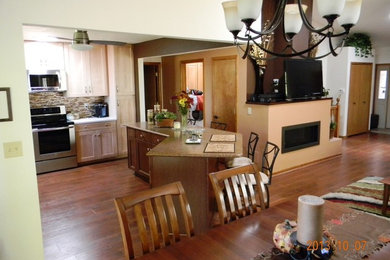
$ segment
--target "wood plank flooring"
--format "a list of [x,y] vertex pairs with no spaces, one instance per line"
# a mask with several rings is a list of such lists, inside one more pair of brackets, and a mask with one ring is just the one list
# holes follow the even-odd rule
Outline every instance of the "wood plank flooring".
[[[133,175],[132,171],[128,169],[126,160],[118,160],[67,170],[38,175],[38,184],[40,199],[44,246],[46,260],[93,260],[110,260],[123,259],[121,235],[113,201],[113,198],[148,188],[148,184]],[[300,195],[305,194],[322,195],[366,176],[390,176],[390,135],[378,134],[364,134],[347,138],[343,142],[343,155],[332,158],[322,162],[307,166],[274,176],[270,190],[271,196],[271,206],[291,198],[296,198]]]

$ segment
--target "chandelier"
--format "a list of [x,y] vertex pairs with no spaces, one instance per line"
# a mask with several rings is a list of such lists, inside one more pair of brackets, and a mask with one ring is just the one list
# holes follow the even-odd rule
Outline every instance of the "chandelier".
[[[299,0],[294,4],[287,4],[288,0],[279,0],[274,16],[271,21],[267,21],[262,30],[253,28],[253,22],[257,20],[261,13],[263,0],[235,0],[233,1],[227,1],[222,3],[224,10],[226,26],[233,35],[234,39],[234,44],[244,52],[243,59],[249,56],[257,60],[266,60],[279,57],[288,58],[298,56],[303,58],[316,59],[322,58],[330,54],[337,56],[336,49],[343,46],[345,37],[349,34],[350,29],[356,24],[359,18],[362,0],[316,0],[317,9],[320,16],[325,19],[327,24],[321,28],[315,28],[309,21],[305,14],[307,7]],[[307,28],[311,35],[310,45],[305,50],[296,50],[293,46],[293,37],[301,31],[302,24]],[[285,42],[284,48],[279,52],[274,51],[269,43],[273,37],[275,30],[282,24],[283,30],[283,35]],[[326,40],[327,38],[329,45],[329,51],[321,56],[315,57],[311,57],[310,53]],[[344,30],[338,33],[334,26],[335,20]],[[262,51],[262,55],[253,55],[253,49]],[[332,40],[343,37],[344,38],[335,45]],[[242,36],[240,32],[245,24],[245,29]]]

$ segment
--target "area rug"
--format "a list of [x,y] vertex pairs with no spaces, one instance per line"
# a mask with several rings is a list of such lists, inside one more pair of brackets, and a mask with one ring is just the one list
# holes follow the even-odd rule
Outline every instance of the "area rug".
[[[320,196],[324,199],[334,202],[339,203],[351,208],[378,215],[383,217],[381,210],[383,203],[383,194],[384,184],[378,182],[384,178],[380,177],[373,177],[366,177],[356,182],[352,183],[333,192]],[[388,212],[390,209],[390,207],[388,207]]]

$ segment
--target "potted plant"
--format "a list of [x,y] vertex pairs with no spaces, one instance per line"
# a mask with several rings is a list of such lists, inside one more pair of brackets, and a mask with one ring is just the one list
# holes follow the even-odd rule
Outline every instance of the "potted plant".
[[337,124],[337,123],[332,121],[330,124],[330,138],[336,137],[334,135],[334,134]]
[[163,127],[172,128],[174,124],[174,120],[177,118],[176,114],[173,113],[168,111],[163,111],[165,112],[160,112],[155,115],[155,120],[157,124],[158,127]]
[[367,34],[361,33],[354,33],[346,38],[345,41],[345,46],[348,46],[355,47],[355,55],[357,56],[364,57],[373,56],[372,53],[372,44],[370,38]]

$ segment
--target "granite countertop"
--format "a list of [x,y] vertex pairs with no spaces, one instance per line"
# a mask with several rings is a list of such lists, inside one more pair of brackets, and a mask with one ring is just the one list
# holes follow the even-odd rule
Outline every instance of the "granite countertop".
[[77,124],[92,123],[105,122],[110,121],[114,121],[118,119],[111,117],[100,117],[102,118],[96,117],[90,117],[88,118],[82,118],[73,120],[73,121],[77,126]]
[[[147,153],[148,156],[157,156],[180,157],[204,157],[227,158],[243,156],[242,139],[242,135],[238,133],[214,129],[189,126],[185,132],[180,129],[166,128],[160,128],[154,125],[150,125],[145,122],[138,122],[136,123],[130,123],[124,124],[124,126],[135,129],[165,136],[168,138],[166,138]],[[208,143],[234,143],[234,152],[204,152]],[[222,135],[235,135],[235,142],[211,142],[210,140],[213,134]],[[202,134],[201,143],[199,144],[185,144],[186,139],[190,137],[192,131]]]

